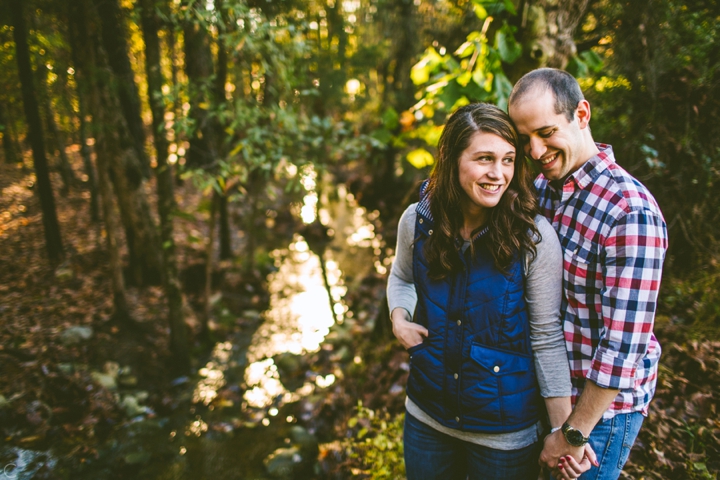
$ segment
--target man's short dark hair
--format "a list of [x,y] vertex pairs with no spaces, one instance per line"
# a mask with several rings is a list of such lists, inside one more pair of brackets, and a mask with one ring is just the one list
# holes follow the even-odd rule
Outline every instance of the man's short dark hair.
[[574,77],[568,73],[562,70],[551,68],[541,68],[532,71],[523,76],[515,85],[511,93],[509,100],[510,105],[518,101],[529,91],[535,88],[548,89],[553,92],[555,99],[555,114],[564,114],[570,122],[574,119],[574,113],[580,101],[584,99],[582,91],[578,83]]

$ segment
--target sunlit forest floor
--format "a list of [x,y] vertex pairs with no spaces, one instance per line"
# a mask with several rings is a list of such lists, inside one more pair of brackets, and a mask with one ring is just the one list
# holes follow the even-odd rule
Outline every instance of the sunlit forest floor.
[[[75,188],[67,197],[55,196],[67,254],[66,262],[53,270],[46,261],[41,214],[30,168],[0,163],[0,432],[4,443],[28,449],[42,450],[59,446],[64,455],[83,461],[95,457],[99,448],[128,417],[128,404],[121,404],[107,382],[112,373],[122,385],[149,392],[143,404],[153,416],[166,414],[178,406],[178,398],[174,398],[162,288],[129,289],[136,326],[129,330],[113,322],[109,271],[101,229],[89,222],[88,191]],[[660,315],[655,330],[664,348],[657,394],[624,473],[624,478],[716,478],[720,469],[720,422],[717,415],[720,396],[720,340],[689,335],[686,327],[676,324],[670,315]],[[367,329],[354,337],[349,356],[360,360],[347,362],[344,375],[316,406],[314,423],[323,425],[324,437],[319,449],[320,466],[314,473],[319,478],[379,478],[375,462],[396,463],[402,459],[397,442],[367,443],[367,439],[385,436],[392,420],[403,411],[404,389],[408,369],[406,353],[388,336],[387,329]],[[371,273],[347,291],[345,302],[358,318],[376,319],[383,297],[384,277]],[[195,230],[195,235],[179,235],[182,265],[195,265],[202,255],[202,245],[187,245],[187,238],[196,237],[205,228],[186,219],[179,229]],[[260,280],[254,278],[245,307],[262,310],[268,301]],[[32,478],[56,478],[51,469],[42,469]],[[367,412],[373,412],[388,422],[370,422]],[[190,306],[187,313],[191,328],[197,324]],[[307,361],[316,362],[333,355],[318,355]],[[364,405],[360,416],[357,412],[358,400]],[[230,330],[217,330],[217,335],[230,334]],[[236,324],[235,329],[258,327]],[[368,447],[376,451],[366,456]],[[193,292],[188,292],[192,304]]]

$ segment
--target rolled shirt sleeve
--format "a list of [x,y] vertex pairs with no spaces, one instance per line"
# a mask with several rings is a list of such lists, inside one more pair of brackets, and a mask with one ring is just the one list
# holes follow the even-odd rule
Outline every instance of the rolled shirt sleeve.
[[601,293],[601,311],[605,330],[599,342],[586,377],[601,387],[617,389],[634,389],[636,380],[636,370],[641,367],[642,360],[647,356],[649,347],[653,343],[653,327],[664,258],[667,247],[667,235],[665,223],[659,215],[649,210],[634,210],[619,218],[606,239],[601,255],[602,272],[604,287]]

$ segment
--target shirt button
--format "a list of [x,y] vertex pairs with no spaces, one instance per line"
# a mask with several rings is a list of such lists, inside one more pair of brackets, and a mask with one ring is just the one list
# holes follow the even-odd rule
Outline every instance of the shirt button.
[[462,322],[461,320],[457,320],[457,322],[456,322],[459,327],[462,323]]
[[419,220],[420,225],[421,224],[423,223],[423,219],[421,217]]
[[454,379],[456,379],[456,381],[459,377],[458,373],[455,373],[454,375]]
[[460,422],[460,418],[456,416],[455,419],[455,421],[459,423]]
[[493,369],[494,373],[495,371],[496,373],[500,371],[500,367],[499,366],[495,366]]
[[431,228],[429,231],[429,235],[432,235],[433,234],[433,230]]

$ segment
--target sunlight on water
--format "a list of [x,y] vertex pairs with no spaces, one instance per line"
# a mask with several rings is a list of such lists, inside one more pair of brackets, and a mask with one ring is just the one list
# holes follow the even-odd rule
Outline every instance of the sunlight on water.
[[296,234],[288,248],[272,252],[278,270],[269,276],[270,308],[264,315],[265,320],[255,333],[248,352],[249,365],[245,373],[246,390],[243,398],[249,407],[260,409],[270,407],[274,410],[281,403],[293,401],[313,393],[316,388],[326,388],[335,383],[338,372],[321,375],[307,375],[304,384],[293,392],[288,392],[283,385],[273,357],[287,353],[297,355],[317,351],[335,323],[341,323],[352,314],[342,300],[348,290],[343,280],[348,274],[355,278],[362,278],[374,269],[379,271],[377,254],[382,246],[382,239],[375,233],[373,225],[367,221],[365,210],[355,205],[354,200],[341,184],[337,189],[338,201],[329,201],[326,195],[317,192],[317,173],[310,168],[303,167],[300,172],[302,185],[307,191],[299,214],[306,225],[317,220],[329,227],[328,233],[331,243],[325,251],[325,279],[320,259],[310,248],[303,237]]
[[303,205],[300,213],[302,221],[306,224],[312,223],[317,217],[316,211],[317,213],[318,196],[315,190],[316,184],[317,173],[310,164],[303,169],[300,181],[304,188],[308,193],[303,199]]
[[215,345],[210,359],[205,366],[198,371],[199,375],[203,378],[197,384],[193,393],[193,402],[208,405],[217,397],[218,392],[226,383],[224,372],[228,368],[233,348],[232,342],[223,342]]
[[[270,405],[277,396],[285,393],[272,358],[275,355],[286,352],[298,355],[307,352],[317,351],[335,320],[322,273],[319,257],[311,251],[303,238],[297,234],[287,250],[280,250],[273,253],[278,263],[279,270],[269,277],[269,287],[271,298],[271,308],[266,314],[266,320],[256,333],[248,353],[248,358],[251,363],[246,372],[246,384],[248,388],[244,397],[249,406],[260,408]],[[329,282],[338,282],[342,275],[335,263],[326,265]],[[333,297],[340,299],[344,289],[340,286],[333,289]],[[344,312],[345,306],[337,302],[340,307],[333,307]]]

